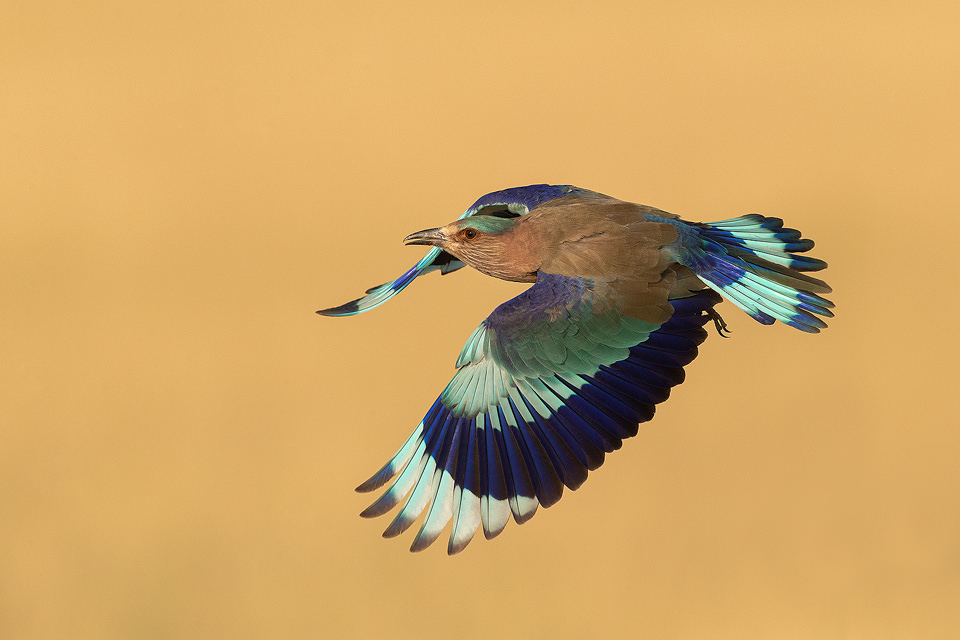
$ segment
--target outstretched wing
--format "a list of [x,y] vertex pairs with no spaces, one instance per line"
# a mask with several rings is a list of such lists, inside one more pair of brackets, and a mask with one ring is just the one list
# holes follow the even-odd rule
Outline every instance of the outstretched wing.
[[463,550],[481,525],[488,539],[500,534],[512,514],[519,524],[531,518],[541,504],[547,508],[559,500],[565,486],[575,490],[585,481],[588,472],[602,465],[605,454],[620,448],[623,439],[636,435],[639,423],[651,419],[654,409],[685,376],[682,367],[695,358],[711,308],[722,298],[708,290],[671,302],[672,316],[645,319],[622,314],[617,281],[540,274],[536,285],[496,309],[471,335],[457,360],[458,371],[404,445],[384,467],[356,490],[366,493],[394,481],[362,515],[368,518],[383,514],[408,499],[383,535],[390,538],[408,529],[426,509],[427,514],[410,550],[419,551],[432,544],[452,518],[448,554]]
[[438,248],[433,248],[413,267],[397,279],[367,290],[366,294],[362,297],[339,306],[317,311],[318,314],[329,316],[346,316],[355,315],[372,309],[384,303],[396,295],[412,282],[416,277],[433,271],[440,270],[444,274],[463,268],[465,264],[446,252]]
[[[317,311],[318,314],[328,316],[351,316],[376,308],[396,295],[409,285],[418,276],[438,270],[444,275],[462,268],[467,265],[452,255],[438,248],[433,248],[413,267],[397,279],[367,290],[365,296],[338,306]],[[510,203],[506,192],[495,192],[481,198],[470,208],[461,215],[459,219],[477,215],[489,215],[513,217],[527,214],[530,210],[526,204]],[[573,187],[551,187],[547,185],[532,185],[526,196],[532,206],[538,203],[544,198],[553,193],[550,189],[555,189],[559,193],[568,193]]]

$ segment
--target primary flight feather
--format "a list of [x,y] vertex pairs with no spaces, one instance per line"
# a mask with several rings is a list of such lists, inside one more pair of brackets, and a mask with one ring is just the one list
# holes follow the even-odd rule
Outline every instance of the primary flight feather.
[[725,297],[762,324],[783,323],[812,334],[820,331],[834,304],[820,295],[832,291],[826,283],[803,272],[823,270],[827,263],[802,255],[814,245],[777,219],[753,214],[714,223],[692,223],[666,212],[567,185],[531,185],[486,194],[449,225],[412,234],[404,242],[433,246],[426,256],[398,279],[370,290],[362,298],[318,313],[330,316],[354,315],[375,308],[403,290],[415,277],[438,269],[444,274],[468,266],[497,278],[535,284],[499,307],[470,335],[456,363],[457,371],[413,433],[386,465],[356,490],[366,493],[392,483],[362,515],[373,518],[403,504],[383,536],[397,536],[426,514],[410,550],[419,551],[433,543],[452,519],[448,554],[461,552],[481,526],[487,539],[499,535],[511,517],[520,524],[559,500],[565,487],[576,489],[624,439],[636,435],[640,423],[651,419],[655,408],[684,377],[683,367],[694,359],[707,333],[702,326],[712,319],[721,333],[727,328],[713,307]]

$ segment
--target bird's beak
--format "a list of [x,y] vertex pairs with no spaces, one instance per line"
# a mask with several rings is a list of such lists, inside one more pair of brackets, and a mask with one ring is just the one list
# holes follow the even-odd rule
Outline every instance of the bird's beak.
[[403,240],[405,245],[425,245],[440,246],[440,244],[445,238],[440,228],[435,228],[417,232],[409,235]]

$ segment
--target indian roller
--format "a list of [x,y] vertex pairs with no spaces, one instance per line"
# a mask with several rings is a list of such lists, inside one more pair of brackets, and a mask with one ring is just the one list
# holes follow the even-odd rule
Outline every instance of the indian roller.
[[534,285],[498,307],[471,333],[457,360],[453,378],[394,456],[356,491],[369,492],[392,483],[361,515],[378,517],[405,502],[383,535],[396,537],[427,512],[410,550],[419,551],[433,543],[452,519],[448,554],[462,552],[480,527],[489,540],[502,532],[511,516],[520,525],[559,500],[565,487],[575,491],[626,438],[633,437],[685,375],[683,367],[694,359],[708,332],[703,328],[711,319],[722,336],[727,327],[714,308],[724,297],[762,324],[782,323],[808,333],[819,333],[834,304],[820,295],[832,292],[828,284],[805,273],[825,269],[826,262],[802,255],[815,244],[777,218],[753,214],[711,223],[688,222],[670,213],[575,187],[540,184],[502,190],[482,196],[452,224],[407,235],[405,244],[433,246],[423,259],[396,280],[371,289],[358,300],[317,312],[327,316],[350,316],[378,307],[408,286],[416,277],[437,270],[446,275],[467,265],[496,278]]

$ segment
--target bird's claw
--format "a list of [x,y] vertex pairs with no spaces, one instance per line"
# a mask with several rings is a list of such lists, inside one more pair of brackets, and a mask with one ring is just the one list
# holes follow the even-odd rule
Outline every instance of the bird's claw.
[[730,336],[725,334],[733,333],[727,326],[721,315],[715,309],[711,308],[706,311],[709,318],[713,320],[716,329],[721,337],[727,338]]

